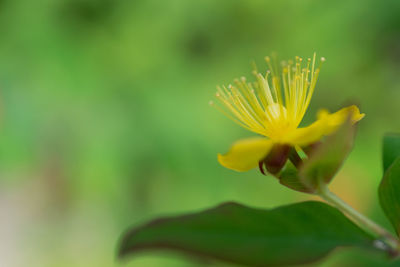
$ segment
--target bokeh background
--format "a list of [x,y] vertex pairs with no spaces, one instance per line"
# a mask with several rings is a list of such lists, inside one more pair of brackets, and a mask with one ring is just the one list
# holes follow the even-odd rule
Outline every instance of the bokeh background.
[[[345,0],[333,1],[301,0],[285,1],[205,0],[201,1],[155,0],[118,1],[108,0],[1,0],[0,5],[0,73],[1,117],[0,138],[0,266],[204,266],[186,257],[168,253],[148,253],[135,257],[122,264],[115,260],[116,245],[122,232],[129,228],[161,215],[170,215],[199,210],[230,200],[258,207],[271,207],[309,199],[307,195],[292,191],[282,186],[274,178],[262,176],[257,170],[238,174],[217,164],[216,153],[227,151],[231,143],[237,139],[252,136],[207,104],[214,96],[216,84],[226,84],[243,75],[250,77],[252,59],[263,69],[263,58],[275,50],[283,60],[297,55],[307,57],[315,51],[326,59],[305,124],[313,120],[318,109],[324,107],[334,111],[348,103],[358,103],[366,116],[359,125],[355,149],[332,185],[335,192],[361,211],[366,213],[383,225],[390,227],[379,208],[376,190],[381,178],[381,137],[386,132],[400,131],[400,1]],[[349,251],[338,250],[319,266],[350,266],[385,265],[379,255],[353,249]]]

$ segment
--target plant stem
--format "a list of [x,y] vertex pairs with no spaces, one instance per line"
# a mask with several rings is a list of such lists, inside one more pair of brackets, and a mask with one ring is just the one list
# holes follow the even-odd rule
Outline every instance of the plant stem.
[[357,224],[365,230],[372,234],[377,238],[384,242],[389,248],[392,256],[398,256],[400,253],[400,245],[399,240],[384,228],[380,226],[373,221],[357,211],[341,199],[335,194],[329,190],[326,184],[321,184],[319,188],[319,196],[338,209],[346,214]]

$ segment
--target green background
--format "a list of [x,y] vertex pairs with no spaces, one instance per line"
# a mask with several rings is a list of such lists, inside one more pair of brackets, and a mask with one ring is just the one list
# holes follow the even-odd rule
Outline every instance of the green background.
[[[161,215],[172,215],[199,210],[230,200],[257,207],[271,207],[309,199],[310,196],[289,190],[278,183],[275,178],[262,176],[257,170],[238,174],[220,166],[216,159],[217,152],[226,152],[233,141],[254,135],[233,123],[207,104],[214,96],[216,84],[229,84],[233,79],[244,75],[250,78],[252,59],[264,70],[263,58],[275,50],[282,60],[298,56],[309,57],[314,51],[327,59],[320,74],[313,100],[304,121],[305,125],[312,122],[318,109],[325,108],[334,111],[350,103],[357,103],[366,116],[359,124],[356,145],[346,164],[332,185],[333,190],[359,210],[366,213],[383,225],[390,227],[378,206],[377,187],[382,176],[381,155],[381,139],[384,132],[400,132],[400,2],[363,0],[343,1],[294,0],[290,1],[253,1],[225,0],[183,1],[140,0],[130,1],[96,0],[1,0],[0,5],[0,213],[0,266],[204,266],[185,257],[165,253],[145,254],[123,264],[115,260],[117,242],[123,230]],[[349,252],[337,250],[323,266],[379,264],[380,256],[353,249]]]

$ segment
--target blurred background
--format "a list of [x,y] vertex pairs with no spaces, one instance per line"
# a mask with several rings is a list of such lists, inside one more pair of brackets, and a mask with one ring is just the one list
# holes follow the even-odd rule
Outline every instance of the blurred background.
[[[0,5],[0,214],[0,266],[204,266],[183,256],[169,253],[154,253],[139,255],[124,263],[115,260],[116,245],[122,232],[130,227],[162,215],[171,215],[200,210],[230,200],[257,207],[271,207],[309,199],[310,196],[289,190],[270,177],[263,176],[256,170],[245,173],[237,173],[221,167],[215,158],[218,152],[226,152],[233,141],[254,135],[233,123],[207,104],[214,96],[216,84],[228,84],[235,78],[243,75],[251,78],[251,60],[256,61],[260,69],[266,68],[262,58],[275,50],[282,60],[298,56],[309,57],[315,51],[326,58],[311,106],[304,120],[305,125],[313,120],[318,109],[324,107],[334,111],[349,103],[357,103],[366,116],[360,123],[355,148],[332,186],[338,195],[385,226],[390,227],[379,208],[376,191],[382,175],[381,160],[381,137],[386,132],[400,131],[400,1],[357,0],[321,1],[313,0],[269,1],[222,0],[184,1],[137,0],[132,1],[94,0],[1,0]],[[325,261],[316,266],[349,266],[384,265],[380,256],[352,249],[349,253],[338,249]]]

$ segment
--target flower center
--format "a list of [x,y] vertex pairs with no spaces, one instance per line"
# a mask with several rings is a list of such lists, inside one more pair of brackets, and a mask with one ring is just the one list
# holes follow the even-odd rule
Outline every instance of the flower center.
[[279,104],[276,103],[268,106],[267,107],[267,112],[265,113],[270,114],[270,116],[275,120],[279,120],[287,117],[287,111],[285,107]]
[[297,127],[294,125],[288,119],[288,114],[287,110],[284,106],[277,103],[267,106],[266,114],[270,114],[269,115],[271,119],[269,123],[269,126],[270,132],[268,136],[269,137],[277,140],[281,138],[280,137],[284,136],[286,132]]

